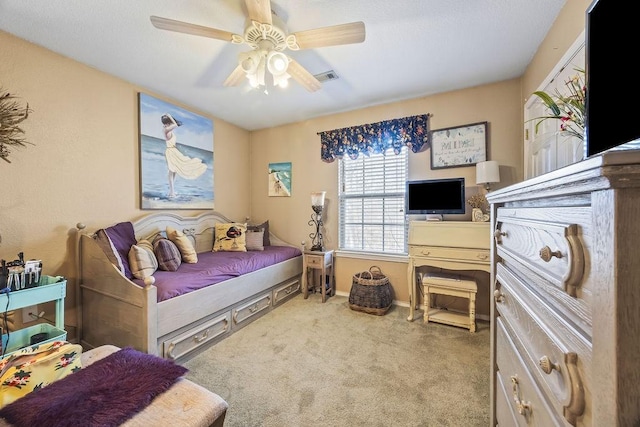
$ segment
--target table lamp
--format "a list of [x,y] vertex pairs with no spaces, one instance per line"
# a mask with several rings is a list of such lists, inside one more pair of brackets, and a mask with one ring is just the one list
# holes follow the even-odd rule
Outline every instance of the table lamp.
[[311,192],[311,203],[313,212],[311,218],[307,225],[315,226],[315,232],[310,233],[309,236],[312,240],[312,244],[311,251],[324,251],[323,238],[321,229],[323,224],[322,219],[322,214],[326,191],[319,192]]
[[483,162],[478,162],[476,165],[476,184],[478,185],[485,184],[485,188],[488,192],[490,189],[490,184],[500,182],[499,165],[497,161],[485,161]]

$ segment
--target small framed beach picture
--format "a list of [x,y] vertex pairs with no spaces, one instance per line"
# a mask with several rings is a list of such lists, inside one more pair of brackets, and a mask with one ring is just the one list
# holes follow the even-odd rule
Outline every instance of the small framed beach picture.
[[434,130],[431,133],[431,169],[436,169],[468,166],[472,166],[487,159],[487,122],[480,122],[471,124]]
[[213,124],[212,120],[146,94],[139,92],[139,112],[140,182],[141,209],[214,209],[213,152]]
[[268,196],[273,197],[291,197],[292,172],[292,166],[291,162],[281,162],[279,163],[269,163],[268,170]]

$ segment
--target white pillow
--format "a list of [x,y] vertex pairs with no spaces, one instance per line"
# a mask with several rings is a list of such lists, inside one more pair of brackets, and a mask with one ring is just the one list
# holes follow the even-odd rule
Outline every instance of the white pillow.
[[246,233],[246,249],[249,251],[264,251],[263,239],[264,237],[264,231],[249,231],[249,229]]
[[128,254],[128,259],[131,271],[134,277],[142,280],[153,275],[158,268],[158,262],[153,250],[152,244],[146,240],[140,240],[137,244],[132,246]]

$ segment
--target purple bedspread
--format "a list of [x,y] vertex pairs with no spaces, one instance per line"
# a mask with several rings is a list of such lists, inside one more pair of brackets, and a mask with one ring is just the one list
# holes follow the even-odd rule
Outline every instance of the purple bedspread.
[[[157,270],[154,274],[158,302],[163,301],[211,285],[258,270],[301,255],[301,250],[295,247],[281,246],[265,246],[264,251],[231,252],[206,252],[198,253],[198,262],[194,264],[188,264],[183,262],[175,272]],[[144,286],[141,280],[135,279],[134,282]]]

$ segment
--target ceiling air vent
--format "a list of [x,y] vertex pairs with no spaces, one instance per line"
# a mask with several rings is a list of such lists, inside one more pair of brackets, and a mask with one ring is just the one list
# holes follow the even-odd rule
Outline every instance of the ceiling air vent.
[[330,70],[325,72],[314,75],[315,78],[321,82],[329,81],[331,80],[335,80],[339,78],[337,74],[332,70]]

